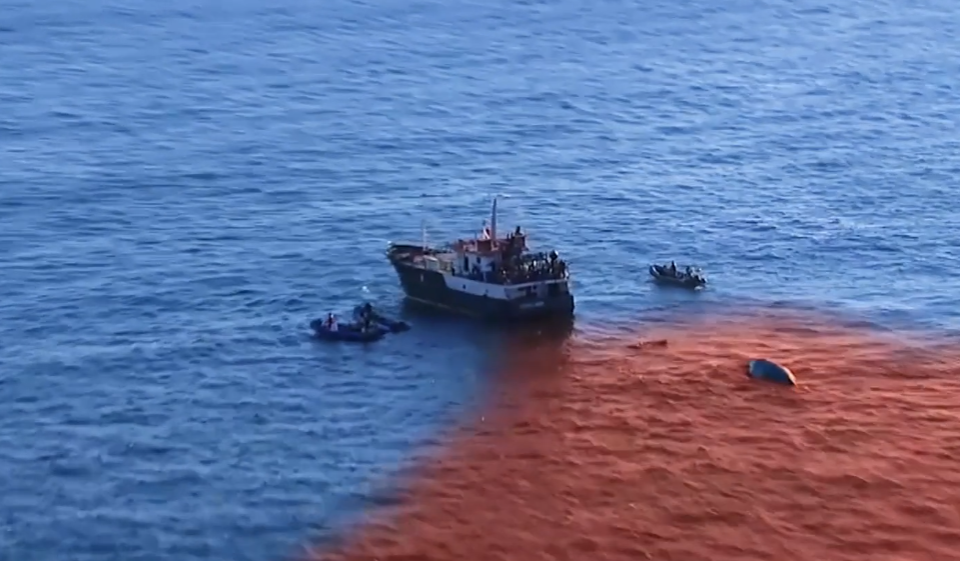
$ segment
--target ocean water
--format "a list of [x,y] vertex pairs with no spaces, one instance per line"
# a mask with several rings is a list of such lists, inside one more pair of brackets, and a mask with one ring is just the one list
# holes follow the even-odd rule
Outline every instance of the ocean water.
[[[573,266],[579,328],[742,305],[814,307],[888,325],[950,332],[959,328],[955,202],[960,168],[957,9],[948,1],[702,1],[307,1],[236,2],[65,0],[52,3],[0,0],[0,400],[0,560],[278,560],[362,512],[372,487],[483,397],[503,336],[448,318],[413,316],[414,330],[370,347],[319,345],[305,335],[309,319],[369,297],[399,314],[401,294],[382,253],[387,240],[418,239],[423,220],[433,241],[478,231],[494,194],[501,195],[501,224],[526,226],[536,246],[557,248]],[[701,295],[653,288],[646,277],[647,263],[671,259],[703,265],[713,285]]]

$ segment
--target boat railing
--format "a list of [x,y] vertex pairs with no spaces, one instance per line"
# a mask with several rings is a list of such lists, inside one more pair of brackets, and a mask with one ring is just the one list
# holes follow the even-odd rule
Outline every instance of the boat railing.
[[569,275],[562,278],[554,278],[541,280],[537,280],[512,284],[506,284],[512,288],[519,288],[519,289],[544,285],[557,284],[562,284],[569,281]]

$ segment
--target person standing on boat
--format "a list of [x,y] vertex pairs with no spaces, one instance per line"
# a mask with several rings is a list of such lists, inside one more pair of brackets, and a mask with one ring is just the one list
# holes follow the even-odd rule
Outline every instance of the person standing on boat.
[[361,321],[364,331],[368,331],[373,321],[373,309],[371,304],[368,302],[363,305],[361,309],[360,316]]
[[334,332],[338,332],[338,323],[335,315],[331,313],[328,316],[327,322],[329,331]]

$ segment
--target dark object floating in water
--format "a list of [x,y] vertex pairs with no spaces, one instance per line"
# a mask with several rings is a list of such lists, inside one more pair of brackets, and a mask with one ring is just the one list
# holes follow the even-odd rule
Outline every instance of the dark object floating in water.
[[688,266],[681,270],[674,263],[667,265],[652,264],[649,268],[649,273],[657,282],[662,284],[693,289],[698,289],[704,287],[707,283],[707,279],[699,268]]
[[371,322],[384,328],[393,333],[397,333],[409,330],[410,326],[407,322],[400,320],[395,320],[385,317],[368,304],[356,306],[353,311],[353,315],[354,319],[357,323],[362,324],[365,314],[370,317]]
[[421,244],[389,243],[386,255],[395,270],[407,299],[436,309],[496,322],[511,322],[532,319],[568,320],[574,315],[575,302],[570,286],[570,272],[566,263],[556,251],[532,252],[527,247],[527,235],[519,228],[504,237],[497,229],[497,199],[494,197],[489,225],[477,236],[438,246],[428,246],[424,230]]
[[646,341],[640,341],[629,346],[629,348],[635,349],[658,348],[662,348],[668,346],[668,342],[665,338],[660,340]]
[[795,386],[797,384],[795,376],[789,369],[771,361],[764,359],[757,359],[749,361],[747,371],[749,377],[768,381],[780,384]]
[[366,330],[363,329],[361,324],[340,323],[336,331],[330,329],[322,319],[316,319],[310,322],[310,326],[317,338],[330,341],[363,342],[373,342],[383,338],[389,331],[381,326],[373,325]]

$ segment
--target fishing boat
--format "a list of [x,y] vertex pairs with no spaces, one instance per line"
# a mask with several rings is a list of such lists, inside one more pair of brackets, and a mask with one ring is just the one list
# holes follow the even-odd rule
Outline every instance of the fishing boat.
[[560,258],[557,251],[535,252],[528,249],[528,235],[519,227],[504,237],[497,231],[497,199],[493,198],[489,224],[477,236],[436,247],[428,245],[424,228],[420,244],[390,243],[385,254],[396,272],[405,295],[409,300],[443,310],[487,320],[500,321],[557,318],[572,318],[575,306],[574,297],[570,289],[570,271],[566,262]]

